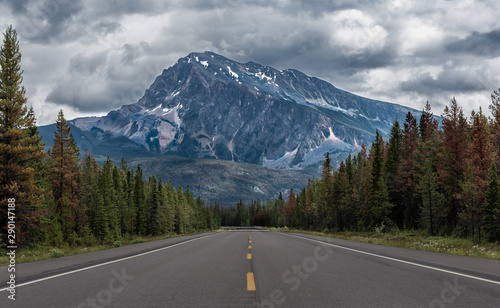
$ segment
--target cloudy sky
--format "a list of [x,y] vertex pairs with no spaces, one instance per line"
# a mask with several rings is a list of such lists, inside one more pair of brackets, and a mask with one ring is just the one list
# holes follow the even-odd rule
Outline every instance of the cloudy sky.
[[0,25],[3,31],[10,23],[17,29],[23,56],[24,81],[29,103],[34,106],[39,125],[54,123],[59,109],[63,109],[67,118],[104,114],[125,104],[135,103],[160,72],[191,52],[212,51],[241,62],[253,61],[280,69],[293,68],[328,81],[339,88],[364,96],[422,109],[428,99],[435,114],[441,114],[444,107],[455,96],[467,115],[481,106],[487,115],[491,92],[500,87],[500,2],[493,0],[421,1],[399,0],[389,1],[313,0],[176,0],[167,1],[151,0],[0,0]]

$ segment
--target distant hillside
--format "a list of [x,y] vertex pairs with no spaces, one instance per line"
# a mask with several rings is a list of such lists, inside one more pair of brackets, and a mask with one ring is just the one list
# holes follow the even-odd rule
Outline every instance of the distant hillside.
[[153,175],[160,177],[164,180],[171,180],[174,187],[189,185],[190,189],[195,196],[201,195],[202,199],[207,200],[213,203],[218,202],[222,205],[235,205],[240,198],[245,202],[258,200],[265,201],[277,197],[281,191],[286,195],[292,187],[297,192],[308,184],[306,179],[319,176],[319,168],[313,168],[302,170],[284,170],[259,166],[251,164],[209,159],[193,159],[177,157],[156,157],[133,160],[128,163],[129,167],[135,169],[139,163],[146,178]]

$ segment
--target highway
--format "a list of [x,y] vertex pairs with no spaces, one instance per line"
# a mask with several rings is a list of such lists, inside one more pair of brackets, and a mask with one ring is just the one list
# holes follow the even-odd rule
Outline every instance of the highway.
[[500,262],[480,259],[368,244],[308,235],[261,230],[236,230],[201,234],[127,246],[80,255],[17,265],[16,301],[9,300],[7,286],[8,275],[6,267],[0,268],[2,285],[0,291],[0,307],[259,307],[500,307]]

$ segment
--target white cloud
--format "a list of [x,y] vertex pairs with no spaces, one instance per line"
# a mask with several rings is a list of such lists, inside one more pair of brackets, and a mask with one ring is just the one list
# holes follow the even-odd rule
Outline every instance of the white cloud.
[[435,53],[439,52],[442,46],[445,35],[437,26],[429,24],[429,23],[419,18],[411,18],[405,22],[402,30],[398,37],[399,41],[399,51],[401,56],[410,56],[419,53]]
[[360,54],[369,51],[380,51],[385,45],[385,41],[388,35],[387,31],[372,18],[366,14],[359,10],[346,10],[344,11],[337,12],[330,18],[331,20],[330,31],[332,32],[331,36],[333,45],[340,45],[343,51],[348,55]]

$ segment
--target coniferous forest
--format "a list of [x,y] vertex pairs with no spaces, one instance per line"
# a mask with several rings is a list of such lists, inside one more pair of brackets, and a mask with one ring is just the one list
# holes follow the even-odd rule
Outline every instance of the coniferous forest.
[[370,148],[363,146],[357,155],[348,157],[335,171],[327,153],[320,178],[310,180],[299,192],[290,189],[289,194],[263,204],[259,201],[227,208],[205,204],[200,198],[194,198],[188,188],[175,188],[168,182],[153,176],[145,181],[140,166],[128,166],[126,160],[114,164],[109,158],[101,167],[92,157],[92,153],[83,152],[77,146],[61,110],[58,116],[53,147],[46,152],[37,128],[33,109],[27,109],[27,100],[22,82],[21,57],[16,31],[11,26],[5,32],[0,54],[0,214],[3,245],[8,245],[7,226],[15,212],[15,244],[21,248],[41,243],[55,246],[74,245],[93,245],[97,243],[111,242],[137,235],[181,234],[194,231],[214,229],[223,226],[248,226],[289,227],[308,230],[331,231],[369,231],[375,228],[423,230],[432,235],[453,235],[494,242],[500,240],[500,89],[492,94],[491,117],[486,117],[481,109],[467,117],[454,99],[441,115],[441,124],[433,115],[428,102],[419,120],[410,112],[402,123],[395,119],[388,141],[378,132]]
[[[108,159],[102,166],[98,165],[89,153],[80,153],[62,111],[58,115],[53,147],[46,152],[37,128],[33,109],[27,109],[27,100],[22,82],[21,57],[16,31],[11,26],[6,30],[0,53],[0,216],[2,228],[2,246],[14,245],[25,248],[40,243],[56,246],[75,245],[94,245],[100,243],[112,242],[137,235],[182,234],[195,231],[212,229],[218,226],[217,216],[218,206],[210,208],[199,198],[195,199],[189,190],[181,187],[174,189],[170,183],[154,177],[144,181],[140,166],[131,169],[123,159],[118,165]],[[15,226],[15,236],[8,237],[8,224]]]
[[428,102],[419,120],[409,111],[403,124],[395,120],[392,127],[389,140],[384,141],[379,131],[369,149],[362,145],[361,151],[356,156],[350,156],[334,171],[328,153],[323,164],[321,178],[311,180],[299,193],[291,190],[286,201],[281,194],[277,200],[270,201],[263,205],[258,201],[248,205],[238,204],[236,208],[222,209],[222,225],[255,225],[275,227],[289,227],[307,230],[326,231],[363,231],[405,229],[422,230],[431,235],[451,235],[495,242],[500,239],[500,190],[499,181],[500,159],[500,90],[493,93],[490,108],[493,117],[488,119],[481,110],[472,113],[467,119],[455,99],[443,110],[441,126],[433,115]]

